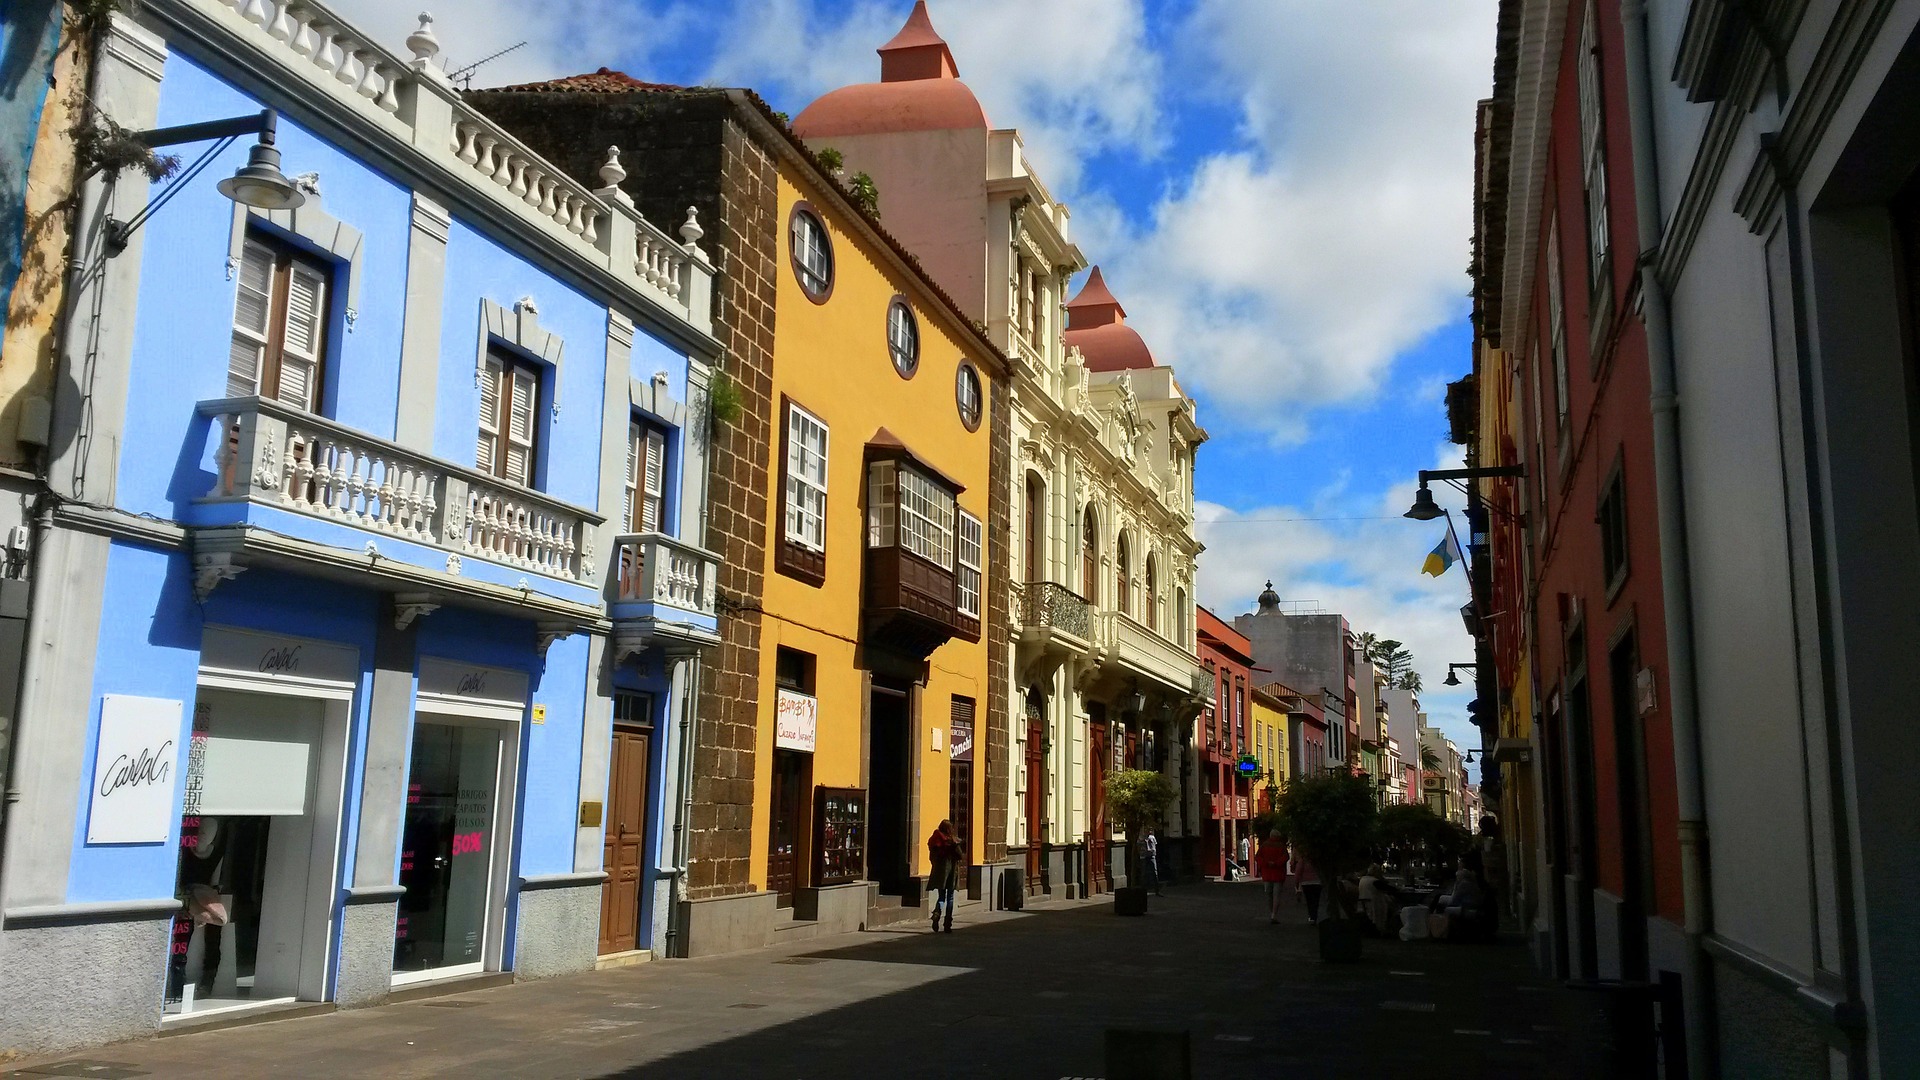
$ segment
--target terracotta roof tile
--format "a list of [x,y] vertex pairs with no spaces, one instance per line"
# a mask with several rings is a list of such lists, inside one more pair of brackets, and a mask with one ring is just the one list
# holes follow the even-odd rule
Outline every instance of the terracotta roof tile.
[[497,87],[491,89],[510,92],[565,92],[622,93],[640,90],[679,90],[685,88],[677,85],[642,81],[603,66],[594,72],[545,81]]

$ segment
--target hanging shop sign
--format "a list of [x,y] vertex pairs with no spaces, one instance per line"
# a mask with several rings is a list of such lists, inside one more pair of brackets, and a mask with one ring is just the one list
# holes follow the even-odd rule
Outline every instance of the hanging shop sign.
[[356,684],[359,674],[359,651],[354,647],[305,638],[220,627],[207,627],[202,634],[201,663],[202,672],[248,681],[310,686],[336,686]]
[[812,753],[816,746],[818,700],[813,696],[782,688],[776,692],[775,742],[776,748]]
[[974,735],[972,720],[955,717],[950,722],[950,760],[956,762],[971,762],[973,758]]
[[183,704],[178,700],[112,695],[103,697],[88,823],[88,844],[137,844],[166,842],[179,812],[176,798]]
[[432,657],[422,657],[419,662],[417,710],[518,721],[527,710],[528,678],[524,672]]

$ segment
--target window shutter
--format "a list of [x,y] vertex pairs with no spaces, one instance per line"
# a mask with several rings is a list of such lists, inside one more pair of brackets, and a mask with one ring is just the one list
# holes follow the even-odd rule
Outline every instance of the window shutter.
[[530,485],[537,393],[537,384],[534,375],[517,367],[511,370],[506,478],[522,485]]
[[639,485],[639,459],[642,453],[640,445],[644,437],[642,426],[630,421],[626,453],[625,483],[623,487],[623,507],[621,520],[623,527],[641,532],[635,513],[636,490]]
[[642,493],[642,532],[652,532],[661,531],[663,518],[665,454],[664,435],[657,430],[646,429],[644,433],[644,487]]
[[284,315],[283,342],[277,398],[284,404],[310,411],[316,410],[317,401],[316,373],[318,369],[322,325],[325,309],[326,281],[319,272],[297,262],[290,269],[286,310]]
[[481,382],[481,391],[479,407],[479,434],[475,466],[481,471],[490,474],[495,473],[495,457],[498,445],[500,404],[499,397],[503,371],[500,362],[490,357],[486,360]]
[[250,396],[259,392],[261,367],[266,348],[269,323],[274,256],[271,250],[262,245],[248,242],[244,245],[239,272],[226,394],[230,397]]

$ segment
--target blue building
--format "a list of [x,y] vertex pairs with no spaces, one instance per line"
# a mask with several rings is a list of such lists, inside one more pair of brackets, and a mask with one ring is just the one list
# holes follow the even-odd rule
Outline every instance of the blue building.
[[116,15],[96,52],[93,100],[117,124],[140,132],[235,119],[227,128],[173,133],[186,169],[172,182],[97,175],[82,189],[71,312],[54,405],[47,488],[34,524],[27,643],[0,877],[0,1053],[93,1044],[229,1011],[292,1003],[370,1004],[414,983],[550,975],[663,948],[684,846],[677,843],[699,653],[715,642],[715,563],[703,548],[706,392],[719,352],[708,313],[712,275],[691,216],[672,237],[634,212],[613,154],[595,191],[570,180],[462,101],[443,75],[427,19],[399,57],[308,0],[146,0],[135,20]]

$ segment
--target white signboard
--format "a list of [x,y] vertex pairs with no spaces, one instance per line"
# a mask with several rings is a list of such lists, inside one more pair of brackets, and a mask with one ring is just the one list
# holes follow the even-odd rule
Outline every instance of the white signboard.
[[180,812],[176,797],[183,706],[181,701],[107,694],[103,699],[86,841],[91,844],[165,843]]
[[776,748],[810,752],[815,751],[818,707],[816,697],[780,688],[776,697],[775,742]]

